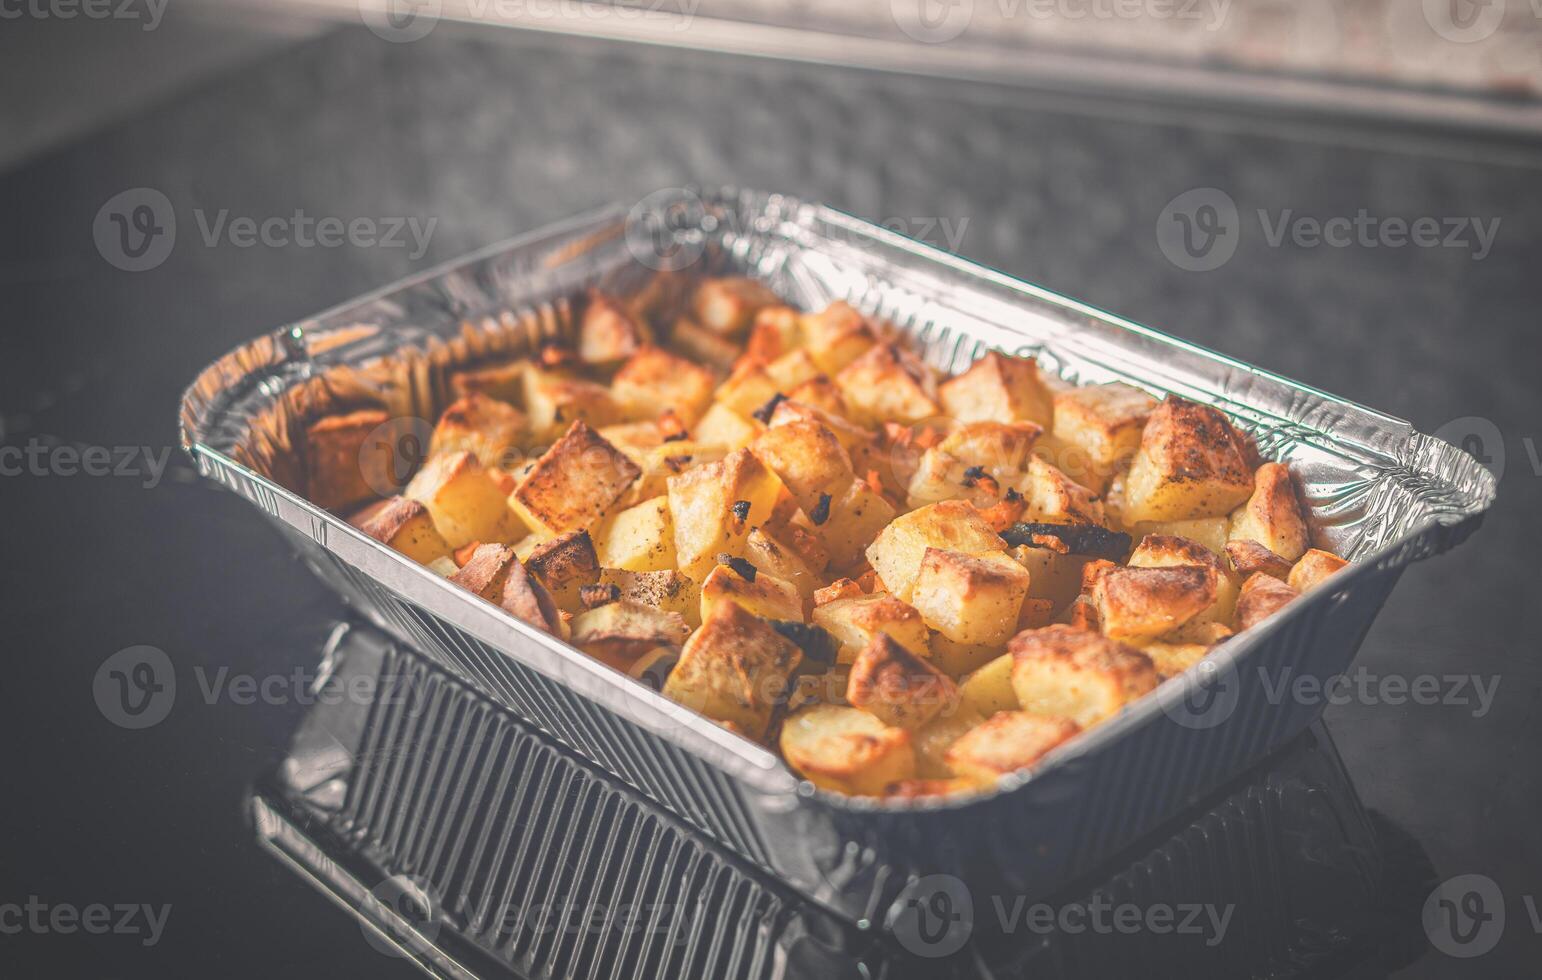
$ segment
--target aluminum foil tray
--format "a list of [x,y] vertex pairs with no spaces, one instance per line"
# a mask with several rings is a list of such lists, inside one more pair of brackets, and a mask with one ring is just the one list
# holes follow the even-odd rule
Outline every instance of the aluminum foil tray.
[[376,697],[320,700],[306,715],[281,766],[262,780],[249,802],[260,842],[359,918],[372,945],[442,976],[760,978],[1101,978],[1134,973],[1222,979],[1288,976],[1341,950],[1370,927],[1383,883],[1378,839],[1323,727],[1314,726],[1246,775],[1045,903],[1052,908],[1223,909],[1225,932],[1098,931],[1080,926],[1001,929],[996,902],[985,896],[959,909],[955,928],[880,936],[839,919],[729,852],[638,793],[592,768],[421,656],[362,623],[332,627],[318,675],[337,690],[378,692]]
[[[183,398],[182,439],[201,472],[253,502],[285,531],[313,569],[372,619],[544,732],[786,883],[853,922],[895,925],[924,875],[949,874],[980,894],[1047,895],[1282,745],[1320,715],[1320,699],[1282,699],[1280,678],[1344,672],[1389,592],[1407,565],[1455,546],[1475,529],[1496,492],[1492,475],[1468,455],[1396,419],[1169,337],[935,250],[823,206],[775,194],[729,189],[656,195],[631,208],[613,207],[484,251],[245,344],[204,371]],[[625,292],[726,269],[759,276],[792,303],[813,309],[840,298],[906,329],[936,367],[956,371],[991,347],[1031,354],[1067,381],[1119,381],[1216,405],[1254,435],[1264,455],[1287,462],[1308,496],[1318,540],[1356,564],[1264,624],[1224,644],[1202,664],[1058,751],[1030,776],[1009,780],[995,795],[894,804],[831,796],[800,782],[774,756],[430,573],[305,500],[302,444],[306,422],[331,412],[372,404],[422,426],[444,402],[447,370],[525,351],[572,328],[568,300],[590,284]]]

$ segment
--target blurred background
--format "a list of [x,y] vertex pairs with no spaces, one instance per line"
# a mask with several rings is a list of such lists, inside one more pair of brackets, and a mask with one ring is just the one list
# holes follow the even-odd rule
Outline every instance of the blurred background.
[[[93,675],[116,650],[152,644],[183,668],[272,678],[305,654],[298,624],[326,621],[338,608],[241,501],[197,480],[176,441],[176,403],[198,369],[242,341],[467,252],[578,212],[694,182],[762,187],[821,201],[944,249],[1411,421],[1478,455],[1501,476],[1499,503],[1482,531],[1453,555],[1412,568],[1366,640],[1359,662],[1380,678],[1474,678],[1495,697],[1424,704],[1362,697],[1326,712],[1360,793],[1400,849],[1389,927],[1312,977],[1512,977],[1542,961],[1542,840],[1534,818],[1542,799],[1537,553],[1542,552],[1542,396],[1536,376],[1542,259],[1542,0],[647,0],[613,4],[542,0],[0,0],[0,443],[55,462],[0,475],[0,499],[10,504],[0,578],[10,669],[0,687],[10,753],[0,866],[0,976],[411,976],[368,944],[348,919],[254,848],[241,801],[254,776],[279,758],[305,706],[299,698],[182,697],[165,721],[143,732],[116,728],[91,699]],[[1493,946],[1468,958],[1430,947],[1420,924],[1421,903],[1438,883],[1480,874],[1508,910]],[[171,910],[156,938],[9,926],[5,903],[141,903]],[[57,465],[59,448],[107,447],[128,468],[94,477]],[[349,229],[333,244],[314,234],[323,218]]]

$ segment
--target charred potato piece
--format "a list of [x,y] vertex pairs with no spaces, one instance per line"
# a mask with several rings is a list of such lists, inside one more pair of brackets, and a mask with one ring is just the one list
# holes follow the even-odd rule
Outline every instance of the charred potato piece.
[[722,277],[705,280],[697,289],[692,299],[692,308],[696,322],[717,334],[730,337],[739,336],[747,330],[759,311],[764,308],[779,305],[781,301],[772,290],[755,280],[745,277]]
[[887,634],[918,656],[927,656],[929,652],[929,632],[920,614],[908,604],[886,593],[879,593],[829,601],[813,610],[812,621],[830,633],[840,645],[839,661],[850,662],[880,634]]
[[715,720],[730,722],[751,739],[763,740],[776,706],[781,702],[789,679],[803,658],[800,649],[767,622],[729,601],[714,608],[713,615],[689,638],[663,691],[664,695]]
[[919,728],[941,714],[953,712],[958,702],[958,689],[949,677],[887,635],[879,632],[857,656],[852,664],[845,698],[851,706],[864,710],[890,726],[911,730]]
[[1084,476],[1079,473],[1078,481],[1097,491],[1104,489],[1118,464],[1136,453],[1146,422],[1159,402],[1144,391],[1119,382],[1067,389],[1054,395],[1054,436],[1063,443],[1078,448],[1087,458],[1090,472]]
[[1319,585],[1330,576],[1348,565],[1347,561],[1323,550],[1309,548],[1288,572],[1287,582],[1289,586],[1301,593],[1306,593]]
[[1102,632],[1114,640],[1138,644],[1150,641],[1172,632],[1216,604],[1220,575],[1214,567],[1183,565],[1168,567],[1130,567],[1109,569],[1098,575],[1089,592]]
[[571,611],[580,608],[580,591],[583,586],[595,584],[599,580],[600,566],[589,532],[582,530],[568,532],[540,545],[532,551],[525,563],[531,573],[536,575],[562,608]]
[[1091,524],[1063,524],[1044,522],[1017,522],[1001,534],[1009,546],[1024,546],[1051,550],[1058,554],[1097,558],[1112,561],[1123,561],[1130,551],[1132,540],[1130,535]]
[[932,370],[915,354],[897,343],[885,342],[875,346],[840,371],[835,377],[846,403],[859,421],[875,424],[886,422],[913,423],[939,415],[941,411],[937,401],[937,384]]
[[645,321],[635,317],[611,296],[594,290],[589,297],[580,320],[577,346],[579,359],[585,363],[597,365],[614,364],[634,354],[651,341],[651,333]]
[[658,347],[646,346],[633,353],[612,379],[611,390],[615,400],[627,414],[635,418],[650,419],[671,411],[687,426],[695,424],[711,404],[716,381],[711,371]]
[[751,451],[737,450],[718,462],[696,466],[668,479],[668,502],[674,526],[677,563],[681,571],[700,582],[717,566],[720,553],[743,558],[748,531],[769,521],[783,489],[781,482]]
[[1017,630],[1018,616],[1029,585],[1030,573],[1004,552],[988,552],[974,555],[928,547],[923,555],[911,602],[929,626],[956,643],[984,645],[1004,644]]
[[1235,571],[1245,579],[1255,573],[1261,572],[1286,582],[1292,570],[1292,564],[1255,540],[1232,540],[1225,545],[1225,553]]
[[374,509],[368,518],[357,525],[363,532],[415,561],[425,565],[450,554],[451,548],[437,530],[427,509],[420,502],[397,496],[383,502],[385,506]]
[[1028,421],[1047,429],[1051,424],[1053,413],[1052,393],[1041,378],[1036,361],[1032,358],[1012,357],[990,350],[964,373],[942,384],[939,391],[942,408],[947,416],[962,422],[990,421],[1003,422]]
[[818,705],[798,711],[784,722],[780,738],[782,754],[794,771],[822,789],[852,795],[881,795],[888,785],[914,778],[916,763],[909,733],[903,729],[888,726],[869,713],[850,707]]
[[1230,536],[1232,540],[1250,540],[1260,543],[1288,562],[1295,562],[1309,547],[1309,534],[1301,505],[1287,468],[1282,464],[1270,462],[1260,466],[1254,475],[1254,489],[1246,503],[1232,514]]
[[1057,625],[1019,634],[1008,647],[1012,658],[1011,683],[1022,710],[1030,713],[1070,719],[1087,729],[1117,713],[1127,704],[1155,688],[1158,676],[1149,656],[1089,630]]
[[1252,575],[1243,583],[1237,605],[1238,629],[1245,630],[1270,617],[1300,595],[1296,589],[1260,571]]
[[991,783],[1014,772],[1033,767],[1047,754],[1079,733],[1082,727],[1068,718],[1045,717],[1022,711],[1002,711],[954,741],[945,754],[945,762],[959,776],[984,783]]
[[792,583],[760,570],[745,559],[737,558],[730,564],[716,566],[703,582],[701,589],[701,617],[704,622],[710,618],[716,606],[725,602],[734,602],[756,615],[769,620],[803,623],[803,601],[796,588]]
[[1253,491],[1251,443],[1217,409],[1170,396],[1151,413],[1125,481],[1123,519],[1127,524],[1154,521],[1186,520],[1227,514],[1246,501]]
[[1214,623],[1229,623],[1233,617],[1241,580],[1233,576],[1225,564],[1214,552],[1195,541],[1171,535],[1146,535],[1130,555],[1128,566],[1136,568],[1157,568],[1181,566],[1194,566],[1212,568],[1217,573],[1216,600],[1212,605],[1189,620],[1191,624]]
[[637,659],[659,648],[676,648],[685,642],[691,631],[679,614],[661,610],[630,600],[618,600],[578,614],[571,623],[572,644],[602,662],[621,670],[628,670]]
[[523,529],[508,505],[503,492],[490,474],[471,452],[461,451],[430,458],[408,484],[403,495],[422,503],[429,510],[436,528],[451,548],[458,548],[472,542],[510,542],[522,536]]
[[531,529],[553,536],[596,525],[619,501],[642,472],[633,461],[609,444],[582,421],[577,421],[537,462],[510,497],[510,504]]
[[516,617],[555,636],[565,637],[561,616],[554,600],[541,583],[530,575],[506,545],[488,544],[477,547],[466,564],[450,576],[450,581],[484,598],[501,606]]
[[430,440],[430,456],[465,450],[472,452],[485,467],[503,467],[519,458],[519,447],[528,434],[527,421],[523,413],[503,402],[474,392],[458,400],[446,408],[439,418]]
[[866,550],[867,558],[890,591],[900,598],[908,601],[920,571],[921,562],[928,547],[972,554],[1005,550],[1005,543],[968,502],[943,501],[916,510],[895,519],[881,532]]
[[411,461],[398,459],[394,438],[376,433],[391,420],[385,411],[361,410],[318,420],[306,430],[305,458],[308,496],[317,506],[330,510],[341,509],[375,497],[378,490],[401,485],[397,476]]
[[615,586],[618,599],[628,600],[663,611],[679,614],[693,628],[700,625],[700,587],[692,580],[675,570],[642,571],[602,568],[597,583],[603,587]]
[[600,563],[606,567],[638,572],[672,570],[676,560],[673,523],[666,496],[660,495],[621,511],[600,531],[597,546]]

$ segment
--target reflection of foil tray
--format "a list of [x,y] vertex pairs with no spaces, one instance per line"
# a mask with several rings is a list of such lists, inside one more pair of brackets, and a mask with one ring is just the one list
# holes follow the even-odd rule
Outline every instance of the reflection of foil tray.
[[[250,803],[261,843],[356,916],[377,946],[440,976],[791,977],[1108,977],[1129,972],[1243,978],[1299,969],[1341,948],[1364,926],[1381,875],[1376,839],[1325,729],[1315,726],[1253,772],[1059,896],[1038,916],[1008,896],[958,895],[956,879],[913,882],[913,916],[886,923],[853,922],[808,902],[527,727],[466,686],[367,626],[339,625],[323,650],[329,696],[310,709],[282,766],[260,783]],[[1192,930],[1117,927],[1112,909],[1123,906],[1180,920],[1201,906],[1230,916],[1219,938],[1197,912]],[[1088,926],[1100,905],[1105,929]]]

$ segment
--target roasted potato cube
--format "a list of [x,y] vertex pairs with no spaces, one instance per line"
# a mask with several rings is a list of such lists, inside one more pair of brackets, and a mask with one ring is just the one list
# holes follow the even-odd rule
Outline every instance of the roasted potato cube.
[[412,461],[399,458],[394,438],[377,432],[391,420],[385,411],[361,410],[355,412],[323,418],[310,426],[306,433],[306,474],[309,499],[318,506],[330,510],[341,509],[376,496],[378,492],[401,485],[399,473],[403,475]]
[[993,659],[963,677],[959,686],[961,702],[965,709],[987,718],[999,711],[1016,710],[1020,707],[1013,684],[1013,659],[1011,653],[1006,653]]
[[530,528],[555,536],[596,525],[623,497],[642,472],[639,467],[580,420],[573,423],[566,433],[537,462],[510,497],[510,504]]
[[912,733],[912,742],[916,758],[918,776],[928,779],[947,779],[957,775],[946,760],[946,752],[961,736],[984,722],[985,717],[960,706],[951,712],[939,714],[922,727]]
[[782,754],[794,771],[822,789],[852,795],[881,795],[888,785],[914,778],[916,762],[909,734],[903,729],[887,726],[872,714],[850,707],[818,705],[801,710],[788,718],[779,737]]
[[850,705],[870,713],[888,725],[909,730],[920,728],[940,714],[952,713],[958,705],[958,688],[951,679],[922,658],[916,656],[888,635],[879,632],[855,658],[849,675],[846,698]]
[[929,626],[957,643],[992,645],[1005,643],[1017,630],[1018,615],[1029,586],[1029,572],[1004,552],[989,552],[971,555],[943,549],[927,547],[913,589],[911,602]]
[[1102,504],[1092,490],[1078,483],[1056,467],[1036,456],[1030,459],[1026,475],[1019,481],[1018,488],[1025,498],[1024,521],[1069,524],[1105,524],[1105,515]]
[[451,548],[458,548],[472,542],[510,542],[522,536],[523,530],[495,481],[471,452],[461,451],[430,458],[405,488],[404,495],[421,503],[429,510],[436,528]]
[[[785,544],[766,527],[752,529],[746,540],[745,558],[760,571],[792,584],[801,599],[802,607],[807,608],[811,606],[815,591],[820,587],[819,571],[811,567],[804,554],[792,546]],[[783,533],[790,533],[793,528],[786,528]]]
[[660,647],[675,648],[684,643],[691,632],[680,614],[664,611],[630,600],[618,600],[578,614],[571,623],[572,644],[602,662],[625,672],[639,658]]
[[720,553],[743,558],[746,539],[751,528],[768,522],[783,489],[781,482],[750,450],[738,450],[717,462],[700,465],[668,480],[668,500],[675,531],[676,556],[679,569],[697,581],[703,581],[717,564]]
[[[828,506],[828,517],[818,524],[818,532],[828,549],[831,564],[838,569],[848,569],[861,560],[865,550],[878,534],[895,519],[895,508],[864,481],[855,481],[849,485],[841,496],[832,499]],[[811,522],[819,511],[818,503],[810,518]]]
[[1201,660],[1211,647],[1207,644],[1191,643],[1152,642],[1141,649],[1151,660],[1160,677],[1169,678],[1183,673]]
[[1310,543],[1308,530],[1300,503],[1287,468],[1282,464],[1270,462],[1260,466],[1254,474],[1254,489],[1246,503],[1232,514],[1230,536],[1232,540],[1251,540],[1260,543],[1289,562],[1294,562],[1304,554]]
[[1029,422],[1016,422],[976,421],[959,426],[947,435],[936,447],[970,467],[979,467],[1003,482],[1028,469],[1034,445],[1042,434],[1042,429],[1036,424]]
[[780,392],[789,392],[813,380],[824,376],[808,351],[800,349],[787,353],[766,365],[765,371],[773,381]]
[[738,346],[732,340],[708,330],[687,317],[682,317],[675,321],[671,331],[669,346],[678,353],[725,373],[731,370],[740,353]]
[[921,615],[910,605],[886,593],[832,600],[815,608],[812,614],[813,622],[831,634],[841,646],[838,656],[840,662],[852,662],[860,652],[868,646],[876,635],[887,634],[913,653],[923,657],[929,654],[929,633]]
[[615,586],[619,591],[619,599],[633,601],[662,611],[680,614],[687,624],[693,628],[700,625],[700,588],[694,581],[675,570],[642,571],[602,568],[597,584],[604,586]]
[[857,421],[872,424],[887,422],[913,423],[937,416],[942,412],[937,401],[937,386],[934,372],[917,355],[895,342],[885,342],[875,346],[840,371],[834,378]]
[[687,640],[679,662],[666,683],[664,695],[718,721],[731,722],[750,739],[763,740],[776,705],[782,701],[788,680],[803,658],[800,649],[766,622],[732,601],[716,605],[712,616]]
[[656,419],[605,426],[596,430],[600,436],[613,446],[641,465],[641,461],[646,458],[649,452],[663,445],[665,441],[663,429]]
[[1032,767],[1050,752],[1081,732],[1080,726],[1070,719],[1045,717],[1021,711],[1002,711],[956,740],[945,754],[946,764],[960,776],[988,784],[1014,772]]
[[801,314],[793,307],[782,305],[762,307],[756,314],[745,348],[744,357],[769,364],[782,356],[802,346],[804,339]]
[[713,403],[692,429],[691,437],[694,442],[723,446],[730,450],[746,447],[752,443],[763,427],[755,421],[740,415],[721,403]]
[[865,551],[868,560],[891,592],[898,597],[908,601],[919,573],[922,559],[928,548],[939,548],[969,554],[1005,551],[1005,542],[979,515],[971,505],[962,501],[942,501],[902,515],[888,524]]
[[450,377],[450,389],[457,398],[463,398],[472,394],[478,394],[505,402],[517,407],[524,405],[525,376],[532,366],[530,361],[522,359],[509,362],[455,372]]
[[819,505],[821,495],[840,498],[855,477],[850,458],[833,432],[818,422],[800,421],[769,428],[758,436],[750,449],[775,472],[806,513],[812,513]]
[[415,561],[425,565],[450,554],[451,548],[435,527],[427,508],[419,502],[398,496],[390,499],[357,526],[365,533]]
[[1128,561],[1129,567],[1144,568],[1157,568],[1189,565],[1212,568],[1217,572],[1216,600],[1212,605],[1192,618],[1189,623],[1230,622],[1234,614],[1240,582],[1214,552],[1197,542],[1173,535],[1146,535],[1132,552]]
[[711,371],[658,347],[648,346],[635,352],[617,372],[612,381],[613,397],[630,417],[651,419],[671,410],[686,426],[694,425],[711,404],[716,381]]
[[1063,443],[1075,446],[1085,454],[1092,472],[1077,478],[1079,482],[1101,492],[1118,463],[1134,454],[1138,448],[1145,423],[1159,402],[1144,391],[1119,382],[1074,388],[1054,394],[1054,435]]
[[579,359],[585,363],[598,365],[613,364],[631,356],[651,341],[651,333],[646,322],[634,316],[612,297],[598,291],[592,291],[585,306],[580,322],[577,348]]
[[737,336],[745,332],[761,309],[781,304],[780,298],[771,290],[755,280],[745,277],[723,277],[704,281],[698,287],[693,298],[692,307],[696,321],[706,328],[720,335]]
[[1227,514],[1244,502],[1253,491],[1251,443],[1217,409],[1169,395],[1151,414],[1126,478],[1122,518],[1127,525],[1144,522],[1186,520]]
[[963,643],[952,640],[940,631],[932,635],[930,642],[931,654],[929,658],[938,669],[952,678],[961,678],[997,658],[1004,652],[1006,642],[991,644]]
[[585,529],[568,532],[542,544],[532,551],[526,562],[527,569],[538,578],[562,608],[571,611],[580,608],[579,592],[583,586],[596,584],[599,578],[600,566],[590,535]]
[[1287,579],[1288,585],[1301,593],[1306,593],[1319,585],[1330,576],[1348,565],[1347,561],[1323,550],[1309,548],[1290,570]]
[[673,441],[644,452],[638,465],[642,468],[643,474],[633,486],[632,491],[623,502],[631,504],[667,494],[669,479],[701,465],[722,460],[732,451],[728,447],[688,441]]
[[531,367],[525,374],[524,403],[532,436],[539,441],[555,438],[569,429],[574,422],[581,421],[592,427],[598,428],[623,421],[626,415],[605,386],[589,381],[567,377]]
[[837,301],[819,313],[803,317],[801,324],[807,348],[822,372],[833,377],[872,348],[877,341],[876,333],[862,315],[848,304]]
[[511,548],[496,543],[477,546],[467,563],[449,576],[450,581],[502,607],[518,618],[555,636],[565,637],[561,616],[554,600],[541,583],[529,574],[516,558]]
[[736,559],[735,565],[718,565],[706,578],[701,587],[701,616],[703,621],[710,619],[714,608],[723,602],[735,602],[750,612],[769,620],[799,622],[804,622],[802,598],[792,583],[760,570],[744,559]]
[[1177,521],[1143,522],[1124,525],[1136,541],[1148,535],[1170,535],[1194,541],[1206,547],[1218,556],[1224,554],[1230,528],[1230,516],[1220,516]]
[[1237,604],[1238,629],[1245,630],[1265,620],[1300,595],[1298,590],[1260,571],[1252,575],[1243,583]]
[[1154,568],[1143,567],[1113,568],[1098,575],[1089,592],[1102,631],[1114,640],[1139,644],[1162,636],[1185,624],[1216,603],[1220,576],[1214,567],[1184,565]]
[[1225,555],[1237,574],[1245,578],[1257,572],[1263,572],[1283,581],[1287,581],[1292,569],[1292,564],[1259,542],[1252,540],[1232,540],[1225,545]]
[[1052,393],[1041,378],[1036,361],[1032,358],[1010,357],[996,351],[989,351],[965,372],[943,383],[939,391],[942,408],[948,417],[963,422],[989,421],[1004,422],[1028,421],[1048,429],[1053,416]]
[[1070,626],[1055,625],[1018,634],[1008,646],[1013,660],[1011,683],[1020,707],[1028,713],[1071,719],[1086,729],[1122,710],[1123,706],[1155,688],[1158,676],[1151,660],[1144,654],[1091,631]]
[[656,571],[673,569],[675,565],[675,548],[673,524],[666,496],[660,495],[617,513],[600,534],[597,547],[600,563],[605,567],[634,571]]
[[848,417],[850,410],[838,385],[827,376],[822,374],[792,387],[787,393],[788,399],[805,404],[827,414],[844,419]]
[[757,362],[747,361],[736,366],[731,376],[716,389],[715,398],[717,403],[746,418],[753,418],[780,393],[780,388],[763,365]]
[[485,467],[503,467],[520,458],[519,447],[528,434],[524,413],[503,402],[474,392],[454,402],[443,411],[431,437],[430,456],[464,450],[472,452]]
[[919,465],[909,481],[906,493],[908,506],[916,508],[947,499],[963,499],[982,509],[990,507],[1001,495],[1002,486],[995,477],[984,471],[983,467],[972,466],[946,452],[939,447],[932,447],[922,453]]

